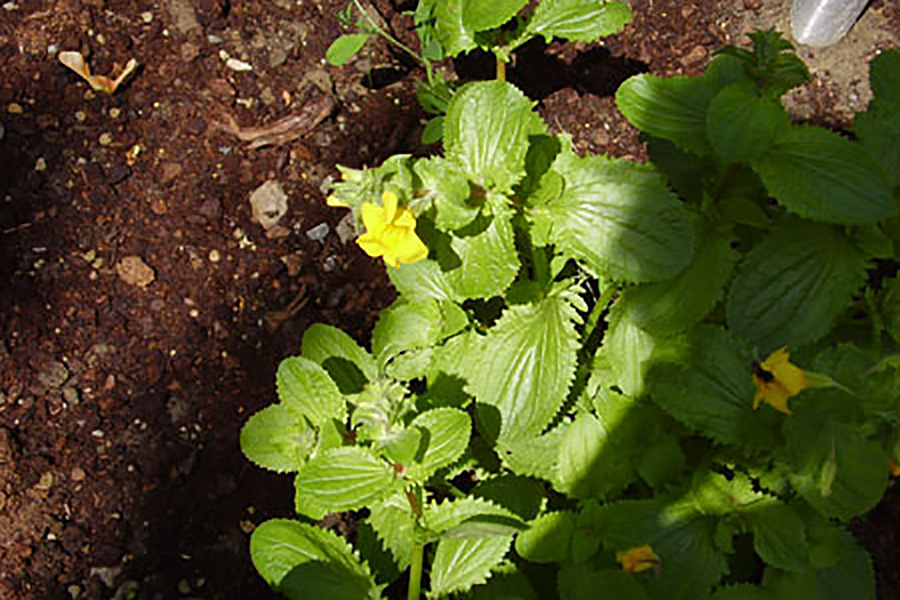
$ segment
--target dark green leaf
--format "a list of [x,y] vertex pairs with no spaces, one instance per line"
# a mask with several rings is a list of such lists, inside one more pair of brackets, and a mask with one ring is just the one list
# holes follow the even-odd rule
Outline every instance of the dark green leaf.
[[789,116],[778,101],[764,96],[759,96],[750,84],[740,83],[726,87],[715,96],[709,106],[706,119],[706,130],[709,141],[718,156],[726,163],[753,160],[766,152],[775,140],[779,133],[790,126]]
[[729,328],[752,342],[765,354],[783,346],[794,348],[821,338],[831,329],[836,319],[849,305],[853,295],[865,280],[866,260],[851,241],[834,227],[810,222],[790,221],[774,231],[748,254],[741,265],[731,287],[726,306]]
[[827,222],[845,224],[860,224],[873,223],[886,216],[891,209],[893,201],[887,178],[883,170],[859,145],[825,129],[810,127],[790,127],[783,132],[768,151],[753,162],[753,166],[772,196],[788,209],[804,217]]
[[481,0],[469,0],[465,2],[463,19],[468,28],[477,32],[497,28],[513,18],[527,4],[529,0],[494,0],[490,2],[485,2]]
[[518,536],[515,543],[516,552],[530,562],[542,563],[563,562],[568,559],[571,551],[571,544],[576,522],[575,514],[571,512],[552,512],[547,513],[528,523],[529,529]]

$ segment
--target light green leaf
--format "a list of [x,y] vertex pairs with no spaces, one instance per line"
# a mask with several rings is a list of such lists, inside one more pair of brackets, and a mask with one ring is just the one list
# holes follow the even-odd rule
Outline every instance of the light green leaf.
[[324,368],[310,359],[302,357],[288,357],[281,362],[276,373],[276,387],[279,398],[286,406],[309,419],[312,424],[317,427],[327,420],[332,419],[344,421],[346,417],[346,404],[338,387]]
[[337,384],[342,393],[354,393],[360,391],[366,382],[375,379],[378,375],[378,369],[372,356],[343,331],[328,325],[317,323],[307,328],[303,335],[301,355],[321,365]]
[[632,18],[631,10],[626,3],[591,0],[543,0],[537,7],[526,28],[526,35],[541,35],[548,44],[555,37],[573,41],[591,42],[619,32]]
[[754,547],[758,555],[769,565],[788,571],[801,571],[807,569],[810,565],[809,548],[806,537],[806,528],[803,521],[792,508],[773,498],[766,498],[741,508],[739,512],[745,521],[749,523],[754,539]]
[[416,428],[422,431],[422,446],[420,446],[420,453],[406,471],[407,477],[417,481],[426,481],[436,470],[451,464],[461,456],[468,445],[471,429],[471,420],[466,412],[454,408],[437,408],[419,414],[410,424],[409,428]]
[[463,18],[467,26],[476,32],[494,29],[502,25],[514,17],[527,4],[529,0],[495,0],[491,2],[485,2],[481,0],[466,0]]
[[646,376],[650,393],[655,403],[677,419],[698,432],[722,443],[767,446],[773,439],[774,415],[769,411],[754,411],[752,407],[755,393],[752,377],[753,352],[747,344],[733,335],[717,327],[701,325],[688,334],[683,343],[673,343],[666,348],[668,356],[652,364]]
[[788,114],[776,99],[759,95],[754,84],[747,83],[732,84],[718,92],[709,105],[706,119],[706,130],[709,141],[718,156],[727,163],[748,161],[757,158],[767,151],[779,134],[790,126],[790,120]]
[[443,271],[438,263],[433,260],[427,259],[415,263],[405,264],[396,269],[388,269],[388,274],[392,282],[402,296],[421,299],[430,298],[438,300],[460,300],[449,279],[448,274]]
[[737,255],[731,248],[732,235],[730,227],[697,217],[695,224],[695,247],[692,263],[670,280],[626,289],[618,302],[628,314],[628,320],[640,328],[653,333],[674,333],[686,330],[698,323],[711,311],[721,297],[726,282],[731,274]]
[[571,545],[576,523],[576,515],[571,512],[552,512],[547,513],[528,523],[529,529],[518,536],[515,543],[516,552],[530,562],[542,563],[563,562],[567,560],[571,552]]
[[792,127],[783,132],[767,152],[754,161],[753,166],[772,196],[783,206],[801,216],[825,222],[844,224],[858,224],[873,223],[886,216],[892,208],[893,199],[886,175],[879,165],[857,144],[825,129],[810,127]]
[[784,430],[793,471],[790,476],[791,485],[814,507],[827,516],[844,520],[863,514],[876,505],[881,498],[888,482],[887,456],[877,442],[866,440],[859,431],[859,427],[834,417],[829,412],[814,405],[811,398],[809,403],[799,404],[785,424]]
[[475,33],[464,19],[466,6],[471,0],[443,0],[434,3],[434,34],[444,49],[448,57],[455,57],[462,52],[467,52],[478,47],[475,41]]
[[405,465],[411,464],[419,449],[422,444],[422,432],[414,428],[406,428],[390,434],[378,441],[376,448],[381,451],[381,455],[394,463]]
[[832,328],[835,320],[849,305],[853,295],[865,280],[867,264],[865,258],[841,232],[829,226],[808,222],[790,221],[774,231],[748,254],[741,265],[731,287],[726,306],[726,313],[729,327],[756,345],[764,354],[786,345],[794,348],[821,338]]
[[535,227],[550,229],[549,239],[565,254],[584,262],[588,269],[611,279],[635,282],[656,281],[672,277],[691,262],[693,233],[688,213],[654,170],[629,161],[596,156],[580,158],[569,151],[560,154],[553,166],[565,179],[564,193],[558,199],[543,205],[533,207],[530,212]]
[[513,228],[511,222],[511,210],[504,206],[497,206],[489,223],[485,229],[477,234],[464,236],[451,235],[451,244],[456,264],[445,275],[452,289],[454,299],[488,298],[502,294],[510,285],[518,272],[520,264],[515,247]]
[[333,533],[308,524],[282,519],[268,520],[255,529],[250,539],[250,552],[254,566],[268,583],[292,599],[299,599],[301,590],[308,597],[354,600],[378,597],[376,586],[367,566],[356,556],[347,542]]
[[321,511],[334,512],[359,509],[369,504],[376,502],[402,487],[402,481],[397,478],[393,468],[385,462],[375,457],[371,452],[359,447],[346,447],[332,450],[317,456],[307,462],[298,474],[298,487],[296,501],[298,512],[315,518]]
[[498,453],[504,465],[514,473],[519,475],[537,477],[548,481],[554,479],[557,466],[559,447],[569,426],[564,425],[556,427],[546,434],[539,436],[516,438],[500,443]]
[[417,193],[424,193],[426,199],[432,199],[436,211],[435,224],[437,228],[445,231],[459,229],[472,222],[479,213],[480,207],[476,204],[469,204],[470,188],[465,172],[456,164],[442,157],[432,157],[417,161],[414,168],[416,175],[421,179],[423,188]]
[[315,432],[308,426],[304,418],[283,404],[276,404],[267,407],[250,417],[241,429],[240,438],[241,449],[245,456],[258,466],[282,473],[299,470],[317,443]]
[[546,297],[538,303],[508,307],[478,346],[476,359],[467,364],[469,388],[479,403],[496,408],[500,419],[498,440],[505,441],[537,435],[547,426],[564,401],[574,374],[578,342],[575,324],[579,318],[568,297],[568,292]]
[[[491,570],[501,562],[512,541],[512,534],[475,538],[453,538],[439,539],[431,572],[431,591],[428,597],[442,597],[454,592],[462,592],[477,584],[484,583],[490,575]],[[454,501],[446,501],[439,505],[428,505],[425,510],[424,519],[426,526],[432,531],[438,534],[449,532],[469,521],[489,516],[516,519],[512,513],[487,501],[473,498]]]
[[416,533],[416,520],[405,494],[401,492],[368,506],[370,513],[367,520],[374,530],[382,544],[391,554],[399,570],[403,571],[408,567],[414,546],[417,542]]
[[604,337],[603,344],[597,355],[599,361],[596,366],[606,372],[602,375],[609,385],[616,385],[625,395],[637,398],[644,394],[646,368],[652,356],[656,341],[654,336],[635,324],[633,313],[627,309],[627,305],[621,305],[617,302],[612,308],[607,332]]
[[707,109],[715,93],[714,87],[705,79],[693,77],[663,77],[641,73],[626,80],[616,92],[616,104],[628,121],[639,129],[656,137],[672,141],[680,148],[701,155],[711,153],[711,148],[706,136],[706,125]]
[[605,427],[602,422],[588,412],[581,412],[568,428],[560,446],[556,474],[553,481],[555,489],[573,498],[586,499],[594,497],[605,497],[620,490],[635,477],[632,461],[633,449],[615,439],[619,432],[612,428]]
[[437,300],[427,298],[406,300],[402,298],[381,312],[372,335],[372,350],[380,363],[385,364],[404,351],[422,349],[436,344],[440,339],[443,323],[443,315]]
[[341,66],[347,63],[363,46],[369,38],[369,34],[363,33],[341,35],[335,39],[326,51],[326,59],[331,66]]
[[444,126],[444,141],[447,158],[457,163],[465,171],[472,182],[484,188],[493,188],[500,192],[507,192],[525,175],[525,158],[528,148],[528,136],[544,133],[545,125],[538,115],[533,112],[533,103],[513,85],[498,81],[469,83],[457,91],[449,105]]

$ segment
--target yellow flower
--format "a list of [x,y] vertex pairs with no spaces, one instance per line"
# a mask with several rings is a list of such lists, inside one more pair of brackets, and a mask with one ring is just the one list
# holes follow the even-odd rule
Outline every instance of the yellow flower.
[[330,194],[326,199],[327,206],[332,207],[345,208],[349,208],[349,205],[342,201],[338,199],[335,194]]
[[644,545],[616,553],[616,560],[621,563],[623,570],[627,573],[638,573],[650,569],[657,569],[662,562],[649,545]]
[[810,385],[806,374],[803,370],[789,362],[789,355],[786,346],[772,353],[763,363],[754,363],[752,378],[757,391],[754,398],[754,409],[758,409],[761,403],[764,402],[780,412],[791,414],[787,404],[789,398],[798,394]]
[[357,244],[371,257],[383,257],[387,264],[396,267],[400,263],[414,263],[427,257],[428,249],[415,233],[416,220],[414,214],[407,208],[398,207],[398,198],[395,193],[387,191],[382,194],[382,207],[368,202],[363,202],[361,206],[361,216],[367,232],[357,239]]
[[892,459],[889,463],[889,469],[892,476],[896,478],[900,476],[900,465]]

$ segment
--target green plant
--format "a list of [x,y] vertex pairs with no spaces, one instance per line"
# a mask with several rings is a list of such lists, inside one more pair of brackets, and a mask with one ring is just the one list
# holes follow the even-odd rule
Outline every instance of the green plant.
[[441,139],[443,117],[456,86],[435,69],[435,63],[481,48],[496,55],[497,80],[505,80],[505,69],[515,50],[532,39],[542,37],[548,42],[555,38],[573,41],[593,41],[619,32],[631,19],[631,11],[626,3],[609,0],[544,0],[529,7],[529,0],[507,0],[487,2],[467,0],[420,0],[412,14],[420,50],[416,51],[394,37],[361,0],[352,0],[338,16],[340,23],[359,31],[339,36],[329,48],[325,56],[331,65],[342,66],[358,52],[372,36],[379,36],[409,55],[425,69],[426,80],[420,84],[417,93],[418,100],[425,110],[435,115],[423,132],[423,142],[434,143]]
[[[617,93],[618,106],[646,134],[654,167],[602,156],[578,157],[566,136],[551,136],[522,93],[503,81],[468,83],[448,104],[442,157],[395,156],[373,170],[346,169],[328,203],[351,208],[361,229],[383,214],[368,253],[401,263],[388,271],[400,297],[378,320],[369,353],[339,329],[319,324],[305,331],[300,355],[283,360],[276,376],[279,401],[249,418],[240,445],[260,467],[295,474],[297,521],[280,519],[260,524],[250,540],[254,564],[271,585],[289,597],[375,598],[408,571],[407,598],[419,598],[425,572],[429,597],[593,598],[742,599],[875,598],[870,558],[838,523],[866,513],[878,501],[900,457],[900,354],[900,284],[894,276],[897,185],[900,181],[900,52],[885,52],[871,63],[875,99],[855,127],[859,142],[820,128],[792,124],[777,99],[807,78],[806,69],[775,32],[759,32],[750,51],[726,47],[701,77],[666,79],[643,74],[627,81]],[[355,546],[310,522],[341,511],[358,511]],[[411,235],[429,249],[423,260]]]

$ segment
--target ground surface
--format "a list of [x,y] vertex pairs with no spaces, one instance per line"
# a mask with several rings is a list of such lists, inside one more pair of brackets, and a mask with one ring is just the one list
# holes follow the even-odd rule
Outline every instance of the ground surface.
[[[334,164],[373,165],[391,153],[416,151],[421,119],[412,96],[415,70],[379,45],[341,70],[323,66],[321,56],[339,31],[333,17],[344,0],[14,0],[0,9],[0,356],[0,598],[122,598],[133,588],[141,598],[266,598],[270,595],[249,564],[246,541],[254,522],[291,513],[291,481],[255,469],[239,454],[238,431],[246,416],[272,400],[274,371],[280,358],[297,351],[302,330],[315,321],[332,322],[364,341],[379,309],[393,297],[381,267],[335,233],[342,215],[324,206],[321,186],[336,174]],[[524,87],[554,129],[571,133],[579,150],[642,158],[637,137],[615,110],[611,94],[627,75],[647,70],[664,75],[699,73],[721,42],[736,42],[754,26],[786,25],[788,2],[781,0],[631,0],[636,18],[624,33],[599,45],[536,45],[521,52],[509,78]],[[817,79],[790,99],[796,117],[844,128],[866,101],[866,61],[900,37],[900,9],[885,0],[876,0],[848,39],[830,50],[801,55],[812,62]],[[868,521],[854,528],[875,559],[882,598],[892,598],[900,586],[896,560],[900,497],[895,485]],[[142,65],[129,82],[113,96],[94,92],[53,56],[64,49],[84,52],[95,74],[114,73],[132,56]],[[278,180],[288,197],[288,213],[267,233],[252,219],[248,195],[268,180]],[[229,122],[245,128],[267,125],[292,114],[295,137],[257,150],[237,138]],[[376,5],[402,38],[410,35],[397,2],[378,0]],[[471,60],[457,66],[463,75],[475,76],[484,66]],[[249,72],[229,69],[228,57],[248,63]]]

